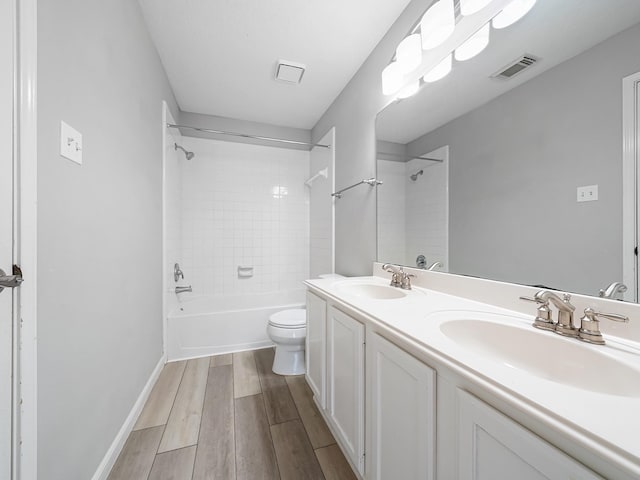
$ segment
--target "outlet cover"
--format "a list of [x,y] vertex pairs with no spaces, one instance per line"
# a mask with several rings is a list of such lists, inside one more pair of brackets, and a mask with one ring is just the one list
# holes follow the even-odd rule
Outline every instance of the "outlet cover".
[[78,164],[82,165],[82,134],[67,124],[63,121],[61,121],[60,138],[60,155]]
[[598,185],[591,185],[587,186],[577,187],[577,202],[581,202],[596,201],[598,200]]

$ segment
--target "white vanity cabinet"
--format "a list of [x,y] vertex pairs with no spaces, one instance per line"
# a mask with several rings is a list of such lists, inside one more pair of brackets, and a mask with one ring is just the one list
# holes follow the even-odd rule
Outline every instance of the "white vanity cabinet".
[[306,367],[306,380],[312,391],[320,408],[324,409],[326,406],[326,322],[327,302],[320,297],[309,291],[306,292],[306,302],[307,322],[305,346],[306,355],[305,359]]
[[335,431],[345,454],[357,468],[360,473],[364,474],[364,350],[365,328],[362,323],[329,304],[327,315],[327,366],[328,370],[327,381],[327,397],[326,414]]
[[522,480],[569,479],[594,480],[602,478],[525,428],[465,391],[458,389],[458,456],[459,480],[506,480],[515,479]]
[[435,406],[436,372],[431,368],[376,333],[368,329],[366,339],[367,401],[366,429],[367,433],[366,478],[370,480],[384,480],[396,478],[406,480],[433,480],[435,476]]
[[[489,404],[504,402],[467,375],[459,373],[456,365],[425,350],[415,350],[409,346],[412,339],[405,339],[375,319],[319,290],[307,291],[306,377],[322,414],[346,457],[362,479],[369,480],[513,480],[575,479],[590,480],[603,479],[577,460],[585,462],[608,478],[630,479],[635,477],[622,474],[616,466],[605,463],[576,448],[567,448],[577,459],[572,458],[556,447],[571,441],[567,435],[544,426],[540,437],[519,423],[528,425],[528,417],[518,410],[518,404],[512,405],[511,419]],[[473,391],[490,403],[485,403],[467,391]]]

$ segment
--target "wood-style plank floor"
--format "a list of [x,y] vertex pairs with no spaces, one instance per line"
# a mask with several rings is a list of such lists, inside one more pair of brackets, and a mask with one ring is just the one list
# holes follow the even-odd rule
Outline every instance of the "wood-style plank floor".
[[275,350],[267,349],[223,355],[166,364],[138,420],[109,476],[109,480],[204,480],[213,479],[236,480],[279,479],[286,480],[352,480],[356,478],[312,399],[312,394],[303,376],[278,376],[271,371]]

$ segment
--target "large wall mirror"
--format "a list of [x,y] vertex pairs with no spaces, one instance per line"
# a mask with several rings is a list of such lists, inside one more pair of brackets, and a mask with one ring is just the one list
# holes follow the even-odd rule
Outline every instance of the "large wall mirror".
[[[640,3],[636,0],[539,0],[528,15],[507,29],[491,31],[490,44],[481,54],[466,62],[455,62],[447,78],[423,86],[415,96],[389,104],[377,117],[377,177],[385,183],[378,188],[378,261],[425,267],[441,262],[438,270],[597,296],[616,282],[624,282],[636,261],[623,247],[623,79],[640,72]],[[630,284],[627,293],[615,288],[604,294],[620,299],[635,300],[637,288]],[[636,117],[640,114],[640,102],[636,83],[636,95],[628,97]],[[510,67],[524,57],[530,58],[518,66]],[[638,150],[638,130],[632,140]]]

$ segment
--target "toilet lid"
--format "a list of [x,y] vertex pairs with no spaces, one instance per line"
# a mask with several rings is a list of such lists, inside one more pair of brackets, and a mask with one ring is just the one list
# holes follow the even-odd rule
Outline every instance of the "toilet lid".
[[289,328],[296,328],[306,326],[306,309],[302,308],[297,309],[289,309],[277,312],[271,315],[269,321],[270,324],[278,327]]

